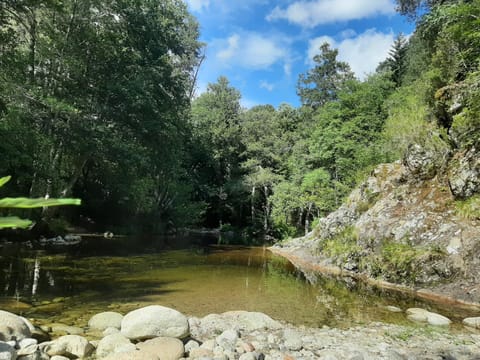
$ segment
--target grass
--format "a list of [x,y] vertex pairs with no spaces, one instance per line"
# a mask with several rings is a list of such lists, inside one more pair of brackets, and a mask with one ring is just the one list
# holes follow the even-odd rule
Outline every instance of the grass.
[[358,258],[361,251],[362,247],[358,245],[358,233],[356,229],[352,226],[344,228],[341,232],[334,236],[327,239],[320,244],[319,251],[326,255],[326,256],[334,258],[336,262],[340,265],[350,258]]
[[480,195],[475,195],[465,200],[458,200],[455,202],[456,212],[459,216],[465,219],[470,220],[480,220]]

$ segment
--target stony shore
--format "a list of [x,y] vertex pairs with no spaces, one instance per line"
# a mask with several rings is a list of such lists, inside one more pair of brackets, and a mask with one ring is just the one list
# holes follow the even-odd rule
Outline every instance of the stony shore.
[[[129,360],[167,360],[190,359],[213,360],[234,360],[348,359],[352,360],[373,359],[448,359],[469,360],[480,359],[480,318],[471,318],[464,321],[465,328],[461,331],[452,329],[449,320],[441,315],[418,309],[406,309],[405,316],[412,321],[412,326],[402,326],[379,323],[374,323],[348,329],[298,327],[274,320],[262,313],[237,311],[209,315],[202,318],[188,317],[173,309],[157,305],[152,305],[132,311],[125,315],[114,312],[105,312],[94,315],[85,327],[54,324],[37,327],[33,318],[29,320],[5,311],[0,311],[0,360],[59,360],[78,359]],[[390,311],[400,312],[404,310],[392,307]]]

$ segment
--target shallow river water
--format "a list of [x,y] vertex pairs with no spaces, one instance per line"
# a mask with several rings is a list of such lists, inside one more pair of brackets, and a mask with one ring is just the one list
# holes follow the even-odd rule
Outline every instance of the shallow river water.
[[[186,314],[197,316],[233,310],[243,310],[264,312],[274,318],[298,325],[319,326],[323,325],[345,327],[377,321],[406,324],[405,315],[393,313],[384,308],[388,305],[394,305],[404,309],[408,307],[423,307],[452,317],[450,310],[397,294],[317,276],[314,282],[310,282],[286,260],[274,255],[265,248],[231,247],[214,246],[193,248],[185,250],[160,250],[165,244],[98,239],[85,240],[81,245],[62,249],[35,250],[16,245],[2,248],[0,254],[0,308],[49,322],[55,321],[83,326],[94,313],[109,310],[124,312],[150,304],[158,304],[174,308]],[[466,314],[456,313],[458,319]]]

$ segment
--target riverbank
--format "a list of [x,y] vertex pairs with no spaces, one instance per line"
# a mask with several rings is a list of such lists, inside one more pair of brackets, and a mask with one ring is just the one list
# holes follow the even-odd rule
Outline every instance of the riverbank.
[[[58,324],[44,324],[38,327],[34,318],[28,320],[0,310],[0,358],[22,360],[45,359],[55,360],[82,359],[124,360],[161,360],[196,359],[234,360],[347,359],[353,360],[370,359],[443,359],[472,360],[480,353],[480,331],[470,328],[460,331],[452,331],[447,323],[441,323],[443,316],[416,309],[409,310],[404,314],[413,320],[421,320],[421,314],[426,314],[436,321],[437,326],[418,325],[402,326],[375,322],[346,329],[338,329],[325,326],[317,328],[297,326],[274,320],[260,312],[233,311],[220,314],[211,314],[201,318],[189,317],[173,309],[155,305],[134,310],[124,315],[114,312],[105,312],[94,315],[87,324],[74,326]],[[389,311],[403,311],[392,307]]]
[[413,297],[434,302],[442,305],[446,305],[471,311],[480,311],[480,302],[467,301],[461,298],[456,298],[453,293],[446,294],[434,289],[415,288],[400,284],[397,284],[382,280],[369,277],[367,275],[347,270],[334,265],[322,263],[322,259],[313,255],[301,247],[296,247],[291,245],[283,249],[279,245],[268,248],[271,252],[288,260],[309,278],[309,273],[318,273],[320,274],[353,279],[378,288],[390,290],[406,294]]

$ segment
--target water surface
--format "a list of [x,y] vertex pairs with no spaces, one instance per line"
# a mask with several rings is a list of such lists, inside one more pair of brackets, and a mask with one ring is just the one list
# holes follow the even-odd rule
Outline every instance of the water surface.
[[[84,326],[92,315],[102,311],[113,310],[125,313],[133,309],[150,304],[158,304],[174,308],[186,314],[200,316],[232,310],[243,310],[264,312],[274,318],[295,324],[319,327],[324,325],[345,327],[377,321],[400,323],[408,323],[404,314],[394,314],[384,308],[388,305],[394,305],[404,308],[416,306],[428,308],[449,316],[449,309],[439,309],[434,305],[400,295],[318,276],[314,284],[306,281],[303,275],[288,261],[273,254],[265,248],[200,247],[184,250],[161,250],[166,244],[151,242],[146,247],[144,243],[113,240],[106,245],[104,239],[88,239],[80,246],[66,249],[32,250],[17,246],[2,249],[0,260],[0,308],[50,322],[55,321]],[[456,312],[457,317],[465,316]]]

